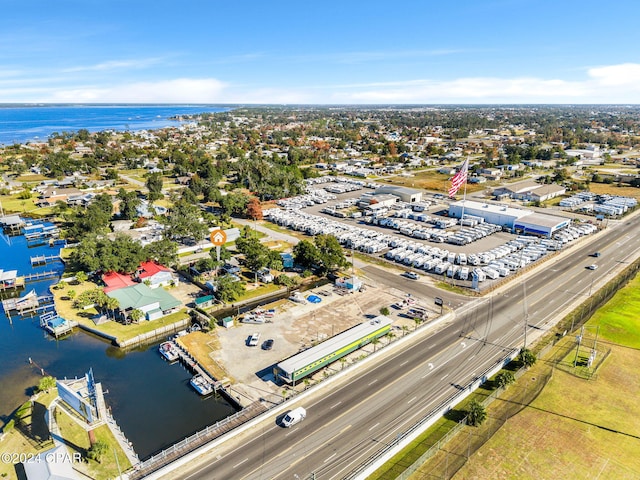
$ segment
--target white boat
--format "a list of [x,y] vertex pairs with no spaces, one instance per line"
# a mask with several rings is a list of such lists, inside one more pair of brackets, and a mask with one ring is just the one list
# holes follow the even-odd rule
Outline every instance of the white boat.
[[213,391],[213,385],[206,380],[199,374],[192,377],[190,381],[191,386],[201,395],[204,396],[211,394]]
[[178,360],[179,354],[175,345],[172,341],[167,341],[160,344],[159,349],[160,353],[166,360],[170,362],[174,362]]

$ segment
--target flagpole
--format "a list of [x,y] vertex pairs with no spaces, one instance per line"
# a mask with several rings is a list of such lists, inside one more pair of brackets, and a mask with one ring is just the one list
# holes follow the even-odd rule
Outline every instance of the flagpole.
[[466,166],[467,172],[465,176],[464,185],[463,199],[461,215],[461,224],[462,226],[462,221],[464,218],[464,212],[466,200],[467,183],[468,175],[469,159],[467,156]]

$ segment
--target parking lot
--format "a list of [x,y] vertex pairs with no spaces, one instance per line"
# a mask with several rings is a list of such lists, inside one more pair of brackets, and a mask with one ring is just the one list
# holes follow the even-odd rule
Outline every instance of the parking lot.
[[[393,324],[392,330],[397,337],[403,335],[403,325],[406,331],[415,328],[415,320],[408,316],[408,308],[400,310],[389,306],[402,303],[407,297],[406,293],[392,286],[366,284],[366,291],[338,295],[330,284],[304,293],[305,297],[313,293],[322,298],[320,303],[297,304],[287,299],[262,308],[274,308],[276,312],[270,323],[248,324],[237,322],[234,327],[227,329],[220,328],[216,330],[220,341],[220,348],[211,355],[227,369],[228,374],[236,380],[233,390],[243,396],[245,401],[254,401],[280,395],[282,388],[275,383],[272,370],[277,363],[298,352],[379,314],[381,307],[388,307]],[[249,347],[247,340],[255,333],[261,334],[257,346]],[[261,347],[266,339],[274,339],[272,350],[265,350]],[[362,355],[363,351],[355,351],[352,356]],[[420,299],[415,299],[415,306],[421,305]],[[373,350],[373,345],[363,348]],[[317,372],[316,377],[322,376],[322,372]],[[430,310],[432,318],[436,310]],[[342,368],[335,365],[329,368]],[[322,295],[330,292],[329,296]]]

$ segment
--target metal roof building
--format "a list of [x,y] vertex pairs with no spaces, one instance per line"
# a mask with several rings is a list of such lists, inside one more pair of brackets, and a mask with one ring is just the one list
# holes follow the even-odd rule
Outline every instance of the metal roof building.
[[338,360],[349,353],[369,343],[374,339],[382,336],[389,332],[392,322],[388,317],[379,316],[371,320],[357,325],[285,360],[277,364],[274,372],[276,376],[288,383],[293,383],[317,371],[325,366]]
[[482,217],[486,222],[502,226],[528,234],[540,235],[549,237],[556,231],[570,224],[570,219],[562,217],[539,213],[530,210],[514,208],[502,205],[483,203],[466,200],[451,203],[449,209],[449,217],[461,218],[462,214]]

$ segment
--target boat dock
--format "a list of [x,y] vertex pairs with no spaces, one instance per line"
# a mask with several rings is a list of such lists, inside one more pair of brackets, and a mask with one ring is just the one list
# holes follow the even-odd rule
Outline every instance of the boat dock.
[[26,222],[18,215],[2,215],[0,218],[0,225],[2,225],[3,231],[7,232],[11,235],[16,235],[20,233],[21,229],[25,226]]
[[36,313],[48,310],[54,307],[53,300],[54,297],[50,295],[41,296],[37,296],[34,290],[19,298],[13,298],[2,300],[2,306],[7,315],[11,312],[16,312],[20,315],[24,315],[26,313]]
[[40,316],[40,326],[53,335],[56,339],[69,333],[71,333],[75,324],[61,317],[54,311],[45,313]]
[[61,257],[58,255],[41,255],[37,256],[31,256],[30,259],[32,267],[39,265],[47,265],[45,264],[61,261]]
[[180,361],[190,370],[196,374],[201,375],[207,382],[213,386],[214,393],[221,392],[229,396],[230,396],[226,389],[230,384],[229,379],[216,380],[189,354],[187,350],[176,342],[174,342]]
[[22,229],[28,246],[33,246],[46,243],[51,239],[59,238],[59,229],[55,226],[48,226],[41,224],[26,224]]
[[17,277],[17,270],[3,271],[5,270],[0,269],[0,291],[11,290],[16,290],[24,287],[25,283],[24,277]]
[[48,271],[44,272],[40,272],[32,274],[29,274],[22,277],[23,278],[25,282],[31,281],[35,281],[45,279],[56,277],[60,275],[60,272],[54,271]]

